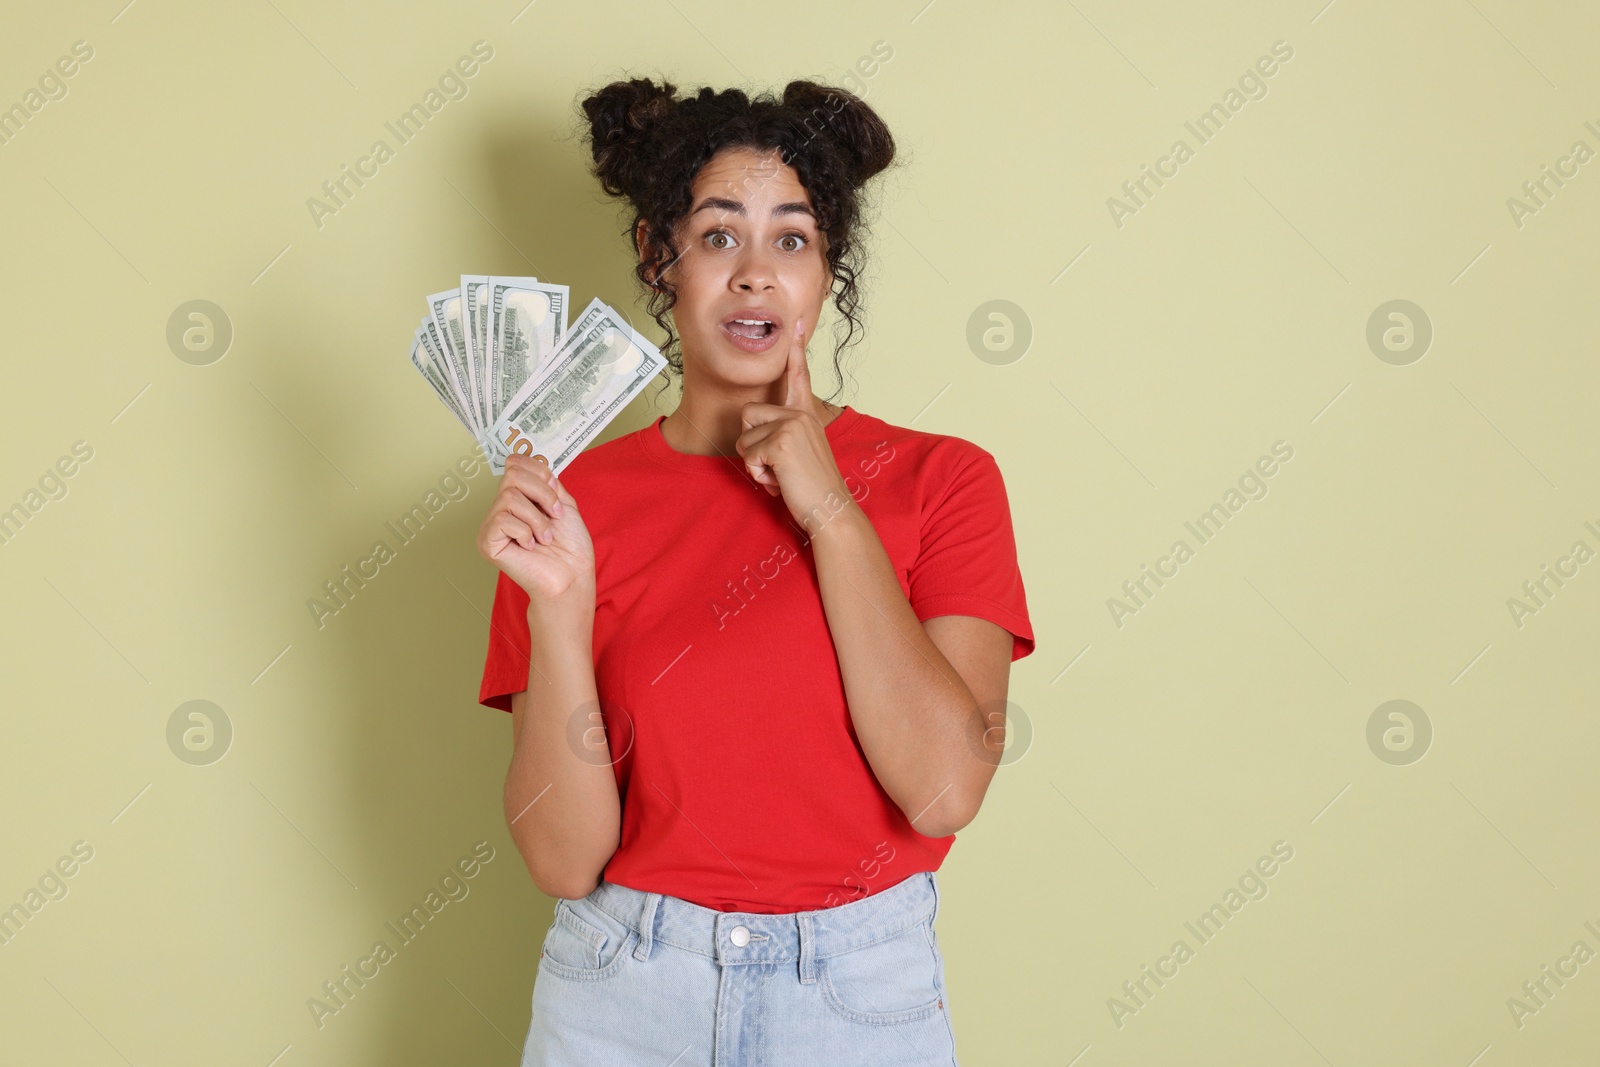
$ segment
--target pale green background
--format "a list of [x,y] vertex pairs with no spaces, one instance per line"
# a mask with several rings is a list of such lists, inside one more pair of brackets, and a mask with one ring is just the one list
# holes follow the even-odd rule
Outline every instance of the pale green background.
[[[96,54],[0,153],[0,266],[7,351],[0,416],[0,506],[10,506],[80,438],[96,455],[1,553],[0,906],[10,906],[80,838],[96,855],[0,954],[3,1058],[13,1063],[368,1065],[515,1062],[550,901],[533,888],[506,834],[500,803],[510,719],[475,704],[494,575],[472,544],[493,483],[486,473],[320,632],[305,603],[472,446],[404,358],[424,297],[469,271],[547,276],[636,312],[621,215],[597,193],[572,128],[584,89],[631,72],[754,90],[800,76],[839,80],[881,40],[894,56],[864,83],[905,157],[878,190],[867,290],[870,329],[847,396],[861,411],[981,443],[1005,471],[1039,651],[1013,670],[1013,699],[1035,731],[939,872],[952,1011],[963,1064],[1491,1065],[1580,1063],[1600,1045],[1600,963],[1591,963],[1519,1030],[1505,1001],[1600,922],[1595,644],[1600,578],[1592,562],[1519,629],[1505,602],[1600,523],[1594,318],[1600,181],[1593,162],[1519,229],[1505,202],[1600,123],[1595,9],[1582,3],[1224,4],[720,3],[220,4],[8,4],[0,104],[9,105],[80,38]],[[471,888],[319,1032],[305,1004],[481,838],[499,851]],[[320,231],[305,203],[480,38],[495,58]],[[1105,204],[1280,39],[1295,50],[1255,100],[1120,229]],[[1105,605],[1279,439],[1295,458],[1122,629]],[[1140,1011],[1118,1028],[1106,1004],[1280,838],[1295,858]],[[172,309],[197,297],[221,304],[236,330],[231,351],[210,367],[179,362],[163,337]],[[167,717],[192,698],[216,701],[234,722],[232,750],[211,767],[186,766],[166,746]],[[1372,710],[1396,697],[1417,702],[1434,724],[1433,750],[1409,767],[1380,762],[1365,742]],[[1018,303],[1035,329],[1031,351],[1007,367],[980,362],[965,344],[968,315],[990,298]],[[1379,361],[1364,341],[1369,314],[1390,299],[1414,300],[1434,323],[1432,349],[1407,367]],[[671,399],[637,402],[610,433],[645,426]],[[831,387],[825,333],[811,351],[819,386]]]

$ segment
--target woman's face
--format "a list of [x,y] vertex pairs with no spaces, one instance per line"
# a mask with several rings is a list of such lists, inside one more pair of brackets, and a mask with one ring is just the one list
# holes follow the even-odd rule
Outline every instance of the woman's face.
[[[701,170],[693,183],[689,214],[680,222],[675,238],[681,254],[665,273],[678,292],[672,320],[681,339],[686,381],[715,380],[733,388],[765,386],[783,376],[795,321],[801,318],[808,343],[833,280],[825,257],[826,239],[817,224],[809,194],[777,152],[732,147],[719,152]],[[769,326],[740,324],[737,319],[769,321]]]

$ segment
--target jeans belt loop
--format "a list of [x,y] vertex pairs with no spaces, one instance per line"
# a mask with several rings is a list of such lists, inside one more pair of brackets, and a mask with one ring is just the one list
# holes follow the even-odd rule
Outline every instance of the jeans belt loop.
[[654,938],[655,919],[662,897],[660,893],[647,893],[644,898],[642,912],[639,921],[639,941],[634,951],[635,958],[641,961],[648,960],[652,951]]
[[797,916],[799,931],[800,950],[799,957],[799,979],[802,984],[813,984],[816,980],[815,937],[811,912],[802,912]]

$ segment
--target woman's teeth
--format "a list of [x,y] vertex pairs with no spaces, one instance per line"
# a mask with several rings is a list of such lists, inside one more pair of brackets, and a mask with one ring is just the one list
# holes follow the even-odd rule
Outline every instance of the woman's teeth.
[[724,324],[726,329],[741,336],[753,339],[759,339],[766,336],[771,331],[771,323],[767,321],[734,319]]

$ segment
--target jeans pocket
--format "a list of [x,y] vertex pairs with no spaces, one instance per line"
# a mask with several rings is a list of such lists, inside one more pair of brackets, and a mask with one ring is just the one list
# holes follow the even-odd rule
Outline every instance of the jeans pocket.
[[616,973],[638,935],[623,923],[595,907],[586,899],[575,901],[561,898],[557,900],[554,919],[542,944],[540,968],[561,977],[576,980],[601,980]]
[[883,1025],[909,1022],[930,1017],[942,1009],[938,954],[931,937],[932,924],[930,920],[910,927],[889,938],[861,948],[819,960],[823,997],[836,1013],[851,1021]]

